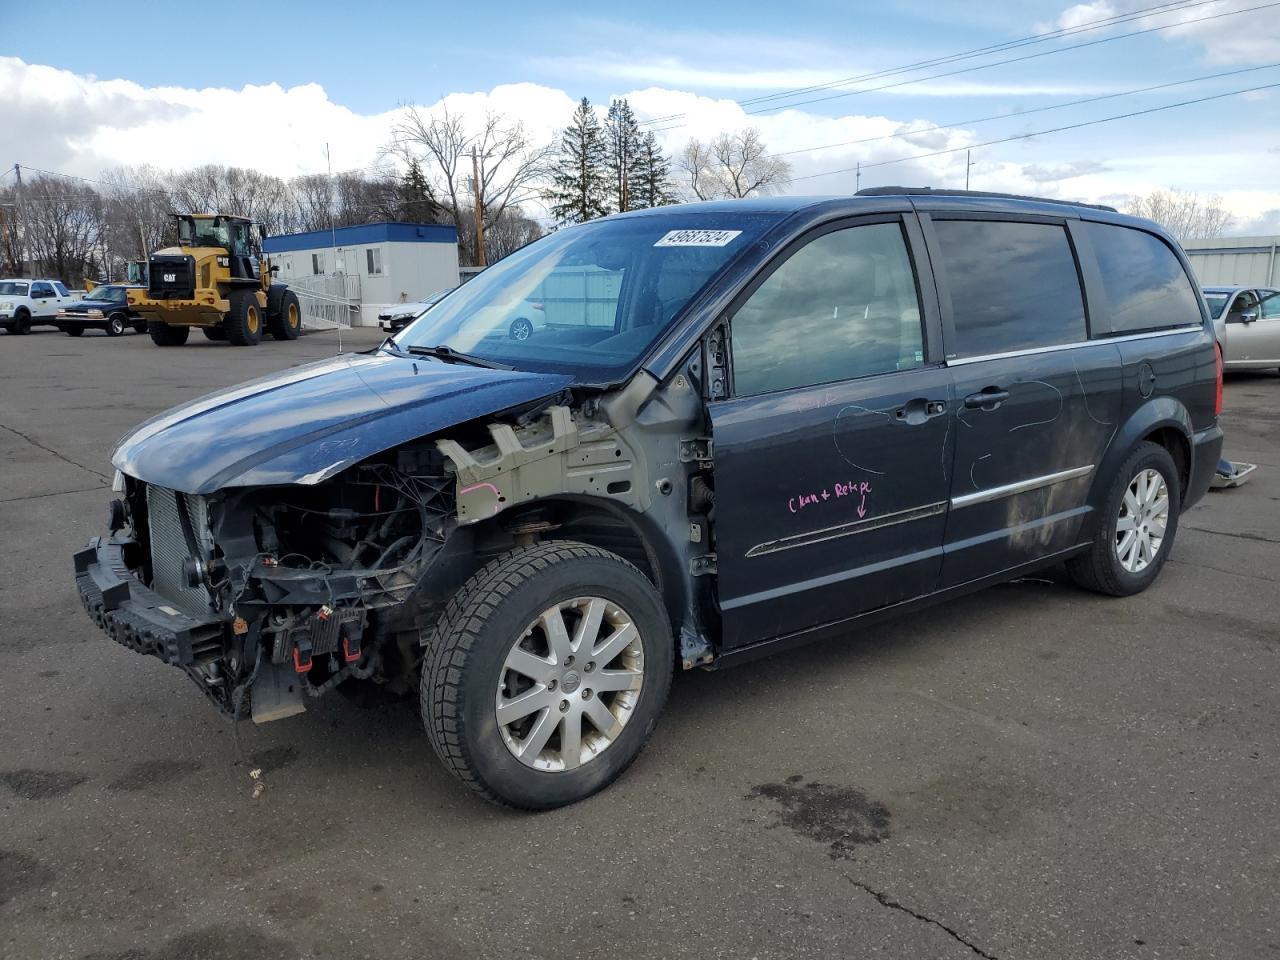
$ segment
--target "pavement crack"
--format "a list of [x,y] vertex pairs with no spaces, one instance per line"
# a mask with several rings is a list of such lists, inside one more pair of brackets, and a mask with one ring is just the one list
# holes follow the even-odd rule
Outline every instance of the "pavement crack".
[[964,937],[958,932],[940,921],[912,909],[893,899],[886,894],[877,890],[866,884],[845,875],[845,879],[851,884],[876,899],[882,906],[902,912],[915,919],[938,927],[955,940],[967,947],[976,954],[986,960],[999,960],[994,955],[985,951]]
[[1234,532],[1218,530],[1186,524],[1184,526],[1188,529],[1211,534],[1239,539],[1269,543],[1280,543],[1280,539],[1265,536],[1265,535],[1247,532]]
[[36,499],[55,497],[94,491],[101,490],[106,485],[105,482],[92,487],[46,493],[35,494],[24,496],[4,498],[0,498],[0,504],[7,503],[21,502]]
[[71,465],[100,478],[107,483],[111,483],[111,478],[70,458],[63,454],[41,443],[26,433],[4,424],[0,424],[0,427],[6,430],[39,449]]

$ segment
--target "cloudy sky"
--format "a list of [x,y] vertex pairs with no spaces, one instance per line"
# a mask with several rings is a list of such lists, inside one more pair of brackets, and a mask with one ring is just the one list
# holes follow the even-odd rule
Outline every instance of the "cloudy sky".
[[[337,3],[319,0],[295,7],[224,2],[216,10],[195,3],[106,18],[99,3],[0,2],[0,170],[16,164],[90,177],[116,165],[146,163],[174,169],[209,162],[252,166],[283,176],[324,171],[327,141],[335,170],[372,167],[403,103],[480,115],[491,109],[520,119],[536,140],[551,140],[584,94],[599,105],[623,95],[650,125],[673,154],[691,137],[757,125],[770,149],[792,162],[794,194],[852,193],[857,162],[864,166],[861,185],[964,186],[966,147],[973,146],[972,188],[1108,201],[1164,187],[1219,194],[1236,216],[1235,233],[1280,233],[1280,86],[1073,130],[1046,131],[1174,103],[1280,83],[1280,3],[1275,0],[1181,0],[1136,18],[1156,0],[1104,0],[1073,6],[1047,0],[1001,5],[922,0],[877,4],[811,0],[693,4],[661,0],[615,8],[549,0],[537,4]],[[246,27],[243,39],[229,45],[210,42],[236,22]],[[1038,38],[977,57],[952,59],[957,53]],[[897,68],[940,58],[947,62],[903,72]]]

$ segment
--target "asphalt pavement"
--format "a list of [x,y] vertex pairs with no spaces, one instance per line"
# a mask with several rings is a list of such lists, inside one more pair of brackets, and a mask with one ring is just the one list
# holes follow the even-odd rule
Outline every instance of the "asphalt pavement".
[[[619,783],[587,802],[545,815],[514,814],[487,806],[455,784],[437,763],[412,708],[403,704],[361,710],[334,696],[290,720],[232,731],[181,672],[108,642],[83,614],[75,594],[70,554],[106,527],[112,445],[132,425],[174,404],[223,386],[337,352],[335,332],[241,349],[193,338],[184,348],[156,349],[144,335],[67,337],[53,330],[0,338],[0,958],[111,960],[273,960],[279,958],[911,958],[1255,958],[1280,954],[1280,374],[1229,377],[1226,389],[1227,453],[1261,465],[1248,486],[1211,495],[1184,517],[1170,564],[1148,593],[1121,601],[1086,594],[1054,574],[1009,584],[890,625],[731,670],[680,674],[652,744]],[[347,333],[346,349],[371,347],[374,331]],[[262,795],[253,799],[253,768],[264,770]]]

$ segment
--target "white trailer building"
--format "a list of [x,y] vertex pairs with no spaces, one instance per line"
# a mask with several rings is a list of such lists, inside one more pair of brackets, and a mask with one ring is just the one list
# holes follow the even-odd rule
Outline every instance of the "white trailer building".
[[352,324],[376,326],[378,312],[391,303],[415,301],[459,284],[457,230],[451,225],[381,222],[265,238],[263,248],[279,271],[277,277],[295,286],[303,295],[308,290],[347,301]]
[[1260,236],[1186,240],[1182,245],[1200,282],[1205,285],[1225,286],[1280,287],[1280,236]]

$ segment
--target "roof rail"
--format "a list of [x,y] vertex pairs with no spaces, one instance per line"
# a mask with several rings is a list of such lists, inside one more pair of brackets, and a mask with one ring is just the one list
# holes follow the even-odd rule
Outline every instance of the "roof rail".
[[1058,199],[1045,198],[994,192],[942,189],[927,187],[884,186],[861,189],[855,196],[947,196],[995,199],[1009,199],[1096,209],[1114,213],[1120,212],[1115,208],[1105,205]]

